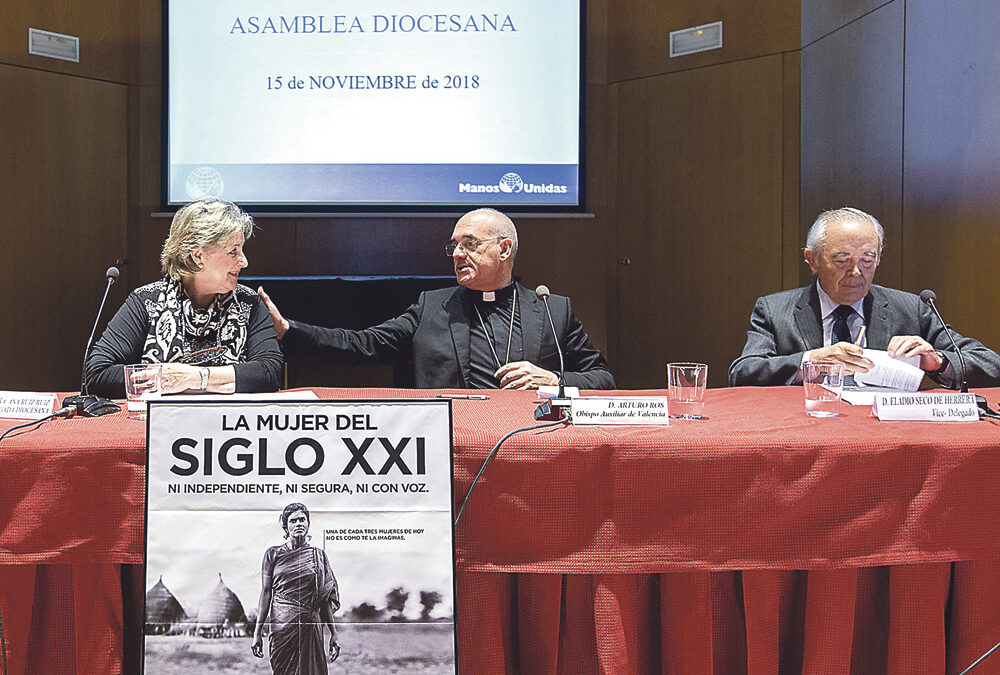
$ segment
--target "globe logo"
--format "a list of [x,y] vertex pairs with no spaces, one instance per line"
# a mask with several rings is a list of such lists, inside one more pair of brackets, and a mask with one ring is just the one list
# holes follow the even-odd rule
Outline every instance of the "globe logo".
[[523,180],[517,173],[510,172],[502,176],[498,183],[500,190],[505,193],[518,193],[522,191],[523,187]]
[[224,182],[220,173],[212,167],[202,166],[191,171],[186,180],[185,186],[186,194],[192,199],[200,199],[206,197],[220,197],[224,189]]

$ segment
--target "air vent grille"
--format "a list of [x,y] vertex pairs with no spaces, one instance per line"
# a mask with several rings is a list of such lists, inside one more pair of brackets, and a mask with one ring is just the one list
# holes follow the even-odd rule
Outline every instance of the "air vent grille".
[[28,50],[29,54],[75,62],[79,62],[79,37],[60,34],[29,27],[28,32]]
[[723,47],[722,32],[722,21],[716,22],[670,32],[670,54],[671,58]]

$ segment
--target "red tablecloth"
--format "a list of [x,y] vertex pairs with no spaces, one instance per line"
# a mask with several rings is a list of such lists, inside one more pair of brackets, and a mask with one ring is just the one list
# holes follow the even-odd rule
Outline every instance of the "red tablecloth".
[[[709,390],[706,420],[673,422],[669,427],[568,427],[528,433],[510,438],[487,470],[457,530],[459,655],[462,673],[590,673],[958,672],[1000,637],[1000,426],[992,422],[944,424],[880,423],[863,408],[850,408],[836,420],[804,416],[801,388]],[[7,632],[10,674],[130,671],[140,638],[142,531],[145,426],[120,414],[103,418],[58,420],[0,443],[0,612]],[[506,432],[532,423],[533,394],[496,391],[488,401],[454,401],[455,495],[459,504],[488,450]],[[429,392],[376,389],[322,390],[321,397],[423,397]],[[979,672],[1000,672],[998,658]]]

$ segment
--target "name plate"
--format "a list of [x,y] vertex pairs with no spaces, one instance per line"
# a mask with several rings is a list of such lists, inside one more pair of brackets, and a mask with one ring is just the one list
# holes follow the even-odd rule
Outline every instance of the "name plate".
[[876,394],[873,411],[880,420],[885,421],[979,421],[979,414],[974,393],[908,393]]
[[602,397],[588,396],[573,399],[571,407],[572,423],[576,425],[619,425],[623,424],[636,425],[669,425],[667,398],[654,396],[638,397]]
[[29,419],[40,419],[52,413],[54,409],[57,398],[55,394],[48,394],[32,392],[0,391],[0,418]]

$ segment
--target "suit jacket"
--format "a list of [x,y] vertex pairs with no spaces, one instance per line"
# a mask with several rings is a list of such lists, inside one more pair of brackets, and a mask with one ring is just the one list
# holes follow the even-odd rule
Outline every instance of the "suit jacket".
[[[319,327],[292,321],[281,343],[293,349],[306,348],[328,353],[350,354],[392,364],[408,363],[412,359],[416,387],[421,388],[470,388],[470,328],[476,319],[471,292],[462,286],[423,292],[416,303],[400,316],[364,330]],[[564,351],[566,385],[590,389],[614,389],[615,382],[602,355],[592,345],[581,324],[572,313],[570,300],[563,296],[549,295],[549,303],[560,344]],[[523,359],[558,374],[559,358],[543,305],[534,292],[517,283],[517,295],[523,344]]]
[[[742,354],[729,367],[730,386],[791,384],[799,371],[803,352],[823,346],[824,340],[819,297],[815,281],[807,287],[785,291],[762,297],[757,300],[751,316],[751,325]],[[957,389],[961,379],[961,365],[948,337],[930,308],[913,294],[872,284],[863,304],[868,348],[886,350],[889,340],[895,335],[919,335],[944,355],[952,367],[948,376],[928,373],[939,385]],[[997,386],[1000,381],[1000,356],[976,340],[953,333],[954,337],[964,356],[968,367],[967,379],[969,386]]]

